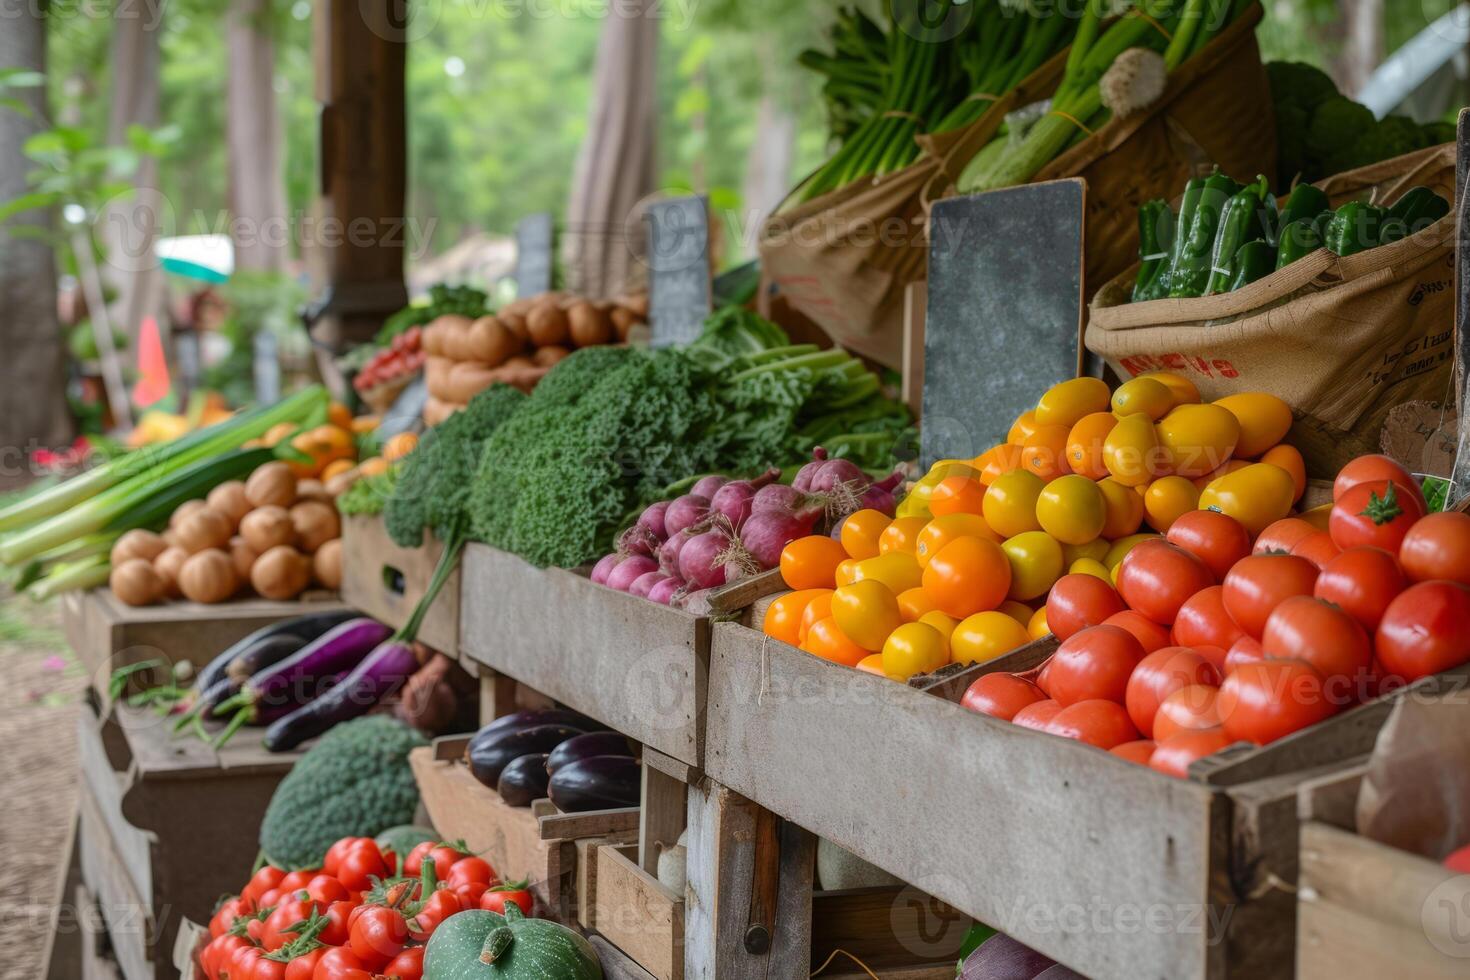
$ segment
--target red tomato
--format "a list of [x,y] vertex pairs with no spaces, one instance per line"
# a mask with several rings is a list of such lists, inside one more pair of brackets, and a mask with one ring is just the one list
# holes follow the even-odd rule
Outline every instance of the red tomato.
[[1049,657],[1041,666],[1034,679],[1034,683],[1046,694],[1048,698],[1051,698],[1049,686],[1049,672],[1051,665],[1051,658]]
[[478,908],[480,899],[483,893],[491,887],[490,882],[477,882],[463,883],[452,888],[462,907],[466,909]]
[[[481,858],[472,856],[462,858],[453,864],[448,875],[447,880],[452,888],[462,884],[481,881],[494,881],[499,879],[495,869],[486,861]],[[436,860],[436,870],[439,865]]]
[[350,949],[344,946],[326,949],[318,962],[313,975],[313,980],[366,980],[372,975],[363,963]]
[[326,947],[317,947],[309,952],[294,958],[286,966],[284,980],[313,980],[315,968],[326,951]]
[[1233,564],[1250,553],[1251,547],[1249,532],[1240,522],[1230,516],[1216,511],[1199,510],[1185,513],[1170,526],[1166,535],[1167,541],[1193,554],[1208,568],[1216,581],[1222,580]]
[[1470,874],[1470,844],[1453,852],[1444,859],[1443,867],[1459,874]]
[[316,869],[309,870],[294,870],[285,875],[277,887],[284,892],[296,891],[305,888],[308,882],[319,873]]
[[1454,512],[1429,514],[1415,523],[1405,536],[1399,551],[1399,559],[1406,574],[1412,581],[1446,580],[1470,586],[1470,515]]
[[348,891],[336,878],[325,874],[318,874],[305,885],[308,896],[314,901],[325,907],[335,902],[347,899]]
[[250,945],[244,937],[228,934],[224,934],[214,939],[200,952],[200,966],[211,976],[216,976],[220,967],[227,963],[236,949]]
[[965,691],[960,704],[968,710],[1009,721],[1022,709],[1039,701],[1046,700],[1046,694],[1035,684],[1014,674],[1002,672],[995,672],[978,677]]
[[1074,573],[1063,576],[1053,585],[1046,602],[1046,619],[1051,632],[1061,641],[1087,627],[1098,625],[1124,608],[1123,600],[1112,586],[1095,575]]
[[350,891],[364,890],[371,887],[373,877],[386,878],[392,869],[388,867],[376,843],[371,838],[362,838],[353,844],[342,857],[336,877],[344,887]]
[[1231,647],[1227,652],[1225,659],[1222,673],[1227,676],[1243,663],[1255,662],[1264,659],[1265,655],[1260,641],[1248,635],[1242,635]]
[[256,961],[262,957],[265,951],[257,946],[247,944],[232,950],[227,959],[223,960],[218,970],[222,978],[227,976],[236,980],[248,980],[252,975]]
[[423,959],[426,947],[419,946],[404,949],[396,956],[380,971],[380,975],[387,980],[421,980],[423,972]]
[[1157,744],[1152,739],[1140,739],[1119,744],[1110,749],[1110,753],[1133,763],[1147,766]]
[[534,907],[534,899],[523,881],[497,886],[486,891],[481,897],[480,905],[482,909],[503,914],[507,903],[513,903],[520,907],[525,916],[532,916]]
[[1137,665],[1128,680],[1124,704],[1134,725],[1146,737],[1152,737],[1155,716],[1162,701],[1180,689],[1194,685],[1218,686],[1221,678],[1216,667],[1195,651],[1182,646],[1163,648],[1144,657]]
[[1218,687],[1206,684],[1196,684],[1181,688],[1168,695],[1161,701],[1152,726],[1154,740],[1161,743],[1181,732],[1206,729],[1219,726],[1222,722],[1217,709]]
[[348,900],[339,900],[330,904],[323,913],[328,923],[317,937],[325,944],[331,946],[344,946],[350,941],[350,927],[349,918],[355,910],[361,907],[358,903]]
[[1179,609],[1190,596],[1216,583],[1213,575],[1200,559],[1189,552],[1164,540],[1153,539],[1141,542],[1130,550],[1119,567],[1117,575],[1118,592],[1129,606],[1160,625],[1172,624]]
[[250,972],[248,980],[285,980],[287,963],[262,956],[255,960]]
[[1252,554],[1278,553],[1289,554],[1298,542],[1319,532],[1318,528],[1298,517],[1287,517],[1274,522],[1266,527],[1257,538],[1252,549]]
[[1371,677],[1372,651],[1368,635],[1357,621],[1337,606],[1319,599],[1306,596],[1294,596],[1280,603],[1268,619],[1260,642],[1266,656],[1287,659],[1300,659],[1314,666],[1324,677],[1326,694],[1337,704],[1353,703],[1363,698],[1366,680]]
[[290,926],[309,919],[315,906],[309,899],[291,898],[280,903],[267,918],[260,939],[261,946],[268,951],[274,951],[295,937],[298,933],[288,930]]
[[1189,598],[1179,609],[1172,630],[1172,638],[1175,645],[1194,648],[1208,646],[1226,650],[1244,633],[1226,611],[1223,600],[1223,586],[1210,586]]
[[1328,532],[1317,531],[1298,541],[1291,550],[1291,554],[1305,558],[1310,561],[1320,569],[1338,555],[1341,550]]
[[1385,673],[1409,682],[1461,665],[1470,659],[1470,589],[1453,582],[1422,582],[1407,588],[1389,605],[1377,630],[1375,643],[1378,660]]
[[421,874],[422,863],[426,855],[432,855],[436,878],[441,881],[447,879],[453,865],[467,855],[449,846],[433,842],[422,842],[414,847],[405,859],[403,871],[405,875],[417,877]]
[[1375,630],[1389,604],[1408,584],[1399,563],[1391,553],[1378,548],[1358,547],[1343,552],[1323,566],[1313,591],[1314,596],[1337,605],[1359,622],[1367,631]]
[[1333,494],[1334,503],[1340,500],[1349,488],[1366,482],[1393,481],[1416,497],[1421,510],[1425,509],[1425,502],[1417,480],[1398,462],[1384,455],[1366,455],[1353,460],[1341,468],[1334,481]]
[[1189,766],[1195,761],[1213,754],[1233,743],[1221,727],[1181,732],[1159,744],[1149,762],[1150,767],[1159,772],[1179,778],[1187,778]]
[[465,909],[453,888],[440,888],[433,892],[416,915],[408,923],[410,936],[420,942],[425,942],[438,926],[448,917]]
[[398,910],[377,906],[365,907],[350,927],[349,947],[355,956],[370,970],[375,970],[389,961],[403,948],[409,936],[409,930],[403,915]]
[[326,874],[336,876],[342,858],[353,845],[364,838],[352,837],[346,837],[340,839],[331,845],[324,856],[322,872]]
[[1108,618],[1102,625],[1116,626],[1127,631],[1135,637],[1145,653],[1150,653],[1163,647],[1171,645],[1169,630],[1135,610],[1125,610]]
[[256,872],[242,891],[240,897],[243,903],[252,908],[258,907],[258,899],[267,892],[276,889],[285,876],[285,872],[270,865],[265,865]]
[[1066,738],[1075,739],[1100,748],[1109,750],[1123,743],[1137,740],[1139,735],[1122,706],[1111,700],[1091,699],[1075,702],[1055,714],[1045,731]]
[[1049,723],[1056,714],[1060,712],[1062,706],[1056,700],[1048,699],[1036,702],[1018,711],[1012,719],[1013,724],[1039,731],[1045,731]]
[[216,938],[225,933],[240,913],[241,901],[238,897],[228,899],[222,902],[211,918],[209,925],[209,931],[212,938]]
[[1047,690],[1055,700],[1065,707],[1083,700],[1104,699],[1123,703],[1129,677],[1144,655],[1138,641],[1127,631],[1115,626],[1100,625],[1085,629],[1060,644],[1048,663]]
[[1329,531],[1333,541],[1342,549],[1367,545],[1397,553],[1410,528],[1425,515],[1423,503],[1397,483],[1390,481],[1357,483],[1342,494],[1333,507],[1329,520]]
[[1225,732],[1232,740],[1266,744],[1332,716],[1337,709],[1325,695],[1322,674],[1302,660],[1269,659],[1243,664],[1227,677],[1221,686],[1217,708]]
[[1259,639],[1271,612],[1283,600],[1295,595],[1311,595],[1318,573],[1318,568],[1306,559],[1290,555],[1261,554],[1242,559],[1228,574],[1223,584],[1223,601],[1226,610],[1235,622],[1246,634]]

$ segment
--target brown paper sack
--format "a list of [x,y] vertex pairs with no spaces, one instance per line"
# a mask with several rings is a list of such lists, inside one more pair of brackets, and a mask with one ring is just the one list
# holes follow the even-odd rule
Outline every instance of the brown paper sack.
[[1361,786],[1357,805],[1357,824],[1360,835],[1439,861],[1460,847],[1470,843],[1470,693],[1461,689],[1433,699],[1411,695],[1399,701],[1379,734]]

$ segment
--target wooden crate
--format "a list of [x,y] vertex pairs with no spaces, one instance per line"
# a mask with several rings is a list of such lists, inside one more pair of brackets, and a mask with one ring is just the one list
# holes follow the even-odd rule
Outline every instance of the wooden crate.
[[615,836],[622,842],[636,838],[639,809],[633,808],[562,815],[547,801],[538,801],[530,807],[514,807],[505,803],[495,791],[476,780],[462,760],[466,736],[449,736],[410,752],[410,762],[432,825],[445,840],[463,840],[470,851],[484,857],[505,881],[527,879],[541,909],[555,919],[571,921],[576,909],[577,839]]
[[79,714],[78,751],[82,778],[77,849],[82,881],[98,899],[107,927],[112,955],[126,979],[176,977],[172,954],[182,918],[207,922],[222,891],[245,883],[258,853],[257,831],[271,795],[300,753],[267,753],[260,745],[261,730],[243,730],[219,752],[192,737],[171,738],[171,723],[150,712],[115,704],[104,715],[91,703]]
[[[347,604],[395,628],[402,627],[422,598],[443,551],[443,545],[426,532],[424,546],[417,548],[401,548],[390,539],[380,516],[356,515],[345,517],[343,523],[343,565],[342,598]],[[460,570],[451,573],[424,617],[417,637],[429,647],[455,657],[459,648]]]
[[[513,555],[481,545],[469,545],[463,559],[461,648],[469,657],[692,767],[701,765],[710,620],[597,585],[580,572],[554,568],[540,569]],[[717,599],[717,609],[741,609],[762,593],[781,586],[767,574],[727,587]]]
[[256,598],[209,605],[179,601],[144,607],[129,606],[117,600],[108,588],[64,594],[63,598],[63,628],[66,639],[89,674],[94,689],[105,696],[114,669],[154,659],[204,665],[230,645],[257,630],[280,620],[313,612],[344,608],[338,597],[325,593],[309,593],[301,601],[281,602]]
[[1300,781],[1369,748],[1388,708],[1369,704],[1265,748],[1237,746],[1195,766],[1188,781],[1169,778],[1081,743],[1049,736],[964,710],[956,701],[972,678],[987,670],[1024,669],[1045,658],[1051,641],[1034,644],[922,690],[820,660],[734,622],[714,626],[708,691],[706,771],[714,781],[1093,978],[1289,976],[1294,946],[1294,900],[1271,884],[1295,880],[1297,854],[1295,794]]
[[579,906],[578,921],[584,928],[594,929],[658,980],[682,980],[684,973],[684,901],[639,865],[637,844],[621,845],[608,843],[592,846],[586,856],[589,867],[581,877],[582,900]]
[[1302,980],[1366,980],[1388,976],[1423,978],[1462,978],[1470,974],[1470,875],[1459,874],[1423,857],[1356,834],[1354,805],[1366,765],[1358,764],[1304,785],[1300,793],[1301,867],[1298,894],[1297,976]]

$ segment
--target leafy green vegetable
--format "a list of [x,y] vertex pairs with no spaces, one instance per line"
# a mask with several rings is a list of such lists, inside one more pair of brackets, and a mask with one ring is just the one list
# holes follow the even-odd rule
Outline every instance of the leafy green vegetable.
[[338,497],[336,502],[339,512],[345,515],[375,515],[382,512],[386,502],[392,494],[396,484],[399,468],[395,465],[382,473],[357,479]]
[[430,287],[428,304],[408,306],[387,318],[374,340],[374,347],[388,346],[392,339],[412,326],[426,324],[443,314],[459,314],[475,319],[488,313],[488,297],[486,293],[468,286],[453,286],[439,284]]

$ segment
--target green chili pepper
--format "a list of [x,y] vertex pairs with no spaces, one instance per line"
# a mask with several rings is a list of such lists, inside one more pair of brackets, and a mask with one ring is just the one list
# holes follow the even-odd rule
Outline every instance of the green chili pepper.
[[1358,253],[1375,247],[1379,242],[1384,210],[1361,202],[1350,202],[1338,208],[1329,219],[1324,236],[1324,244],[1337,255],[1344,256]]
[[1298,184],[1289,195],[1281,215],[1281,223],[1283,227],[1301,219],[1314,218],[1323,212],[1331,209],[1328,197],[1322,190],[1310,184]]
[[1205,291],[1206,296],[1228,291],[1235,276],[1234,261],[1236,254],[1245,243],[1265,237],[1259,219],[1259,213],[1268,189],[1266,178],[1260,175],[1257,181],[1240,190],[1227,201],[1222,212],[1211,252],[1210,268]]
[[1243,244],[1234,257],[1233,265],[1235,272],[1228,291],[1237,290],[1269,274],[1274,270],[1276,262],[1275,251],[1266,240],[1255,240]]
[[1293,221],[1283,227],[1275,264],[1275,269],[1280,269],[1322,246],[1322,238],[1316,219],[1303,217]]
[[1380,244],[1386,244],[1419,232],[1448,214],[1450,209],[1449,202],[1425,186],[1417,186],[1406,192],[1386,213],[1380,232]]
[[1182,248],[1177,249],[1178,258],[1171,268],[1169,296],[1175,298],[1188,298],[1202,296],[1209,283],[1211,267],[1211,256],[1225,203],[1241,189],[1239,184],[1224,174],[1217,173],[1206,179],[1200,193],[1193,220],[1184,238]]
[[1134,302],[1157,298],[1167,291],[1168,258],[1174,235],[1174,216],[1167,203],[1162,198],[1144,203],[1139,210],[1140,267],[1132,297]]

